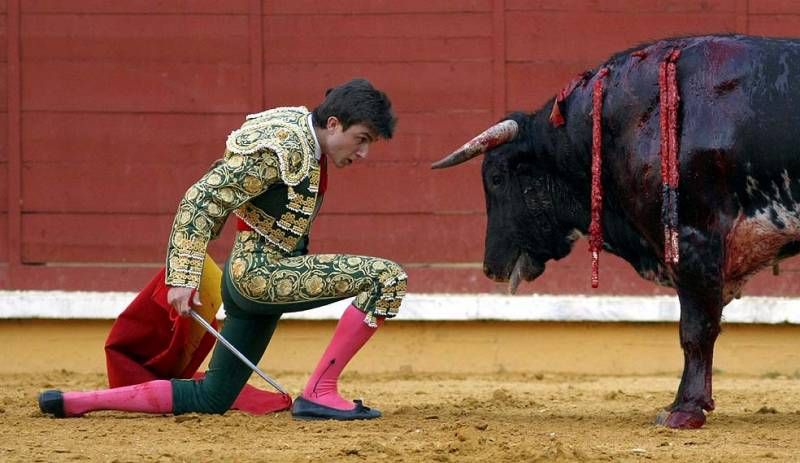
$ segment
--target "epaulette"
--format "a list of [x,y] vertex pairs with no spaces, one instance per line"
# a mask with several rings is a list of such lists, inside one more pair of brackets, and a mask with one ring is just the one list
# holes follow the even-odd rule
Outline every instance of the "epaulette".
[[311,160],[314,150],[313,139],[307,126],[308,108],[301,107],[284,107],[276,108],[255,114],[248,115],[242,127],[232,132],[227,138],[226,147],[229,152],[245,155],[254,153],[266,149],[272,151],[278,156],[281,180],[288,185],[296,187],[308,174]]

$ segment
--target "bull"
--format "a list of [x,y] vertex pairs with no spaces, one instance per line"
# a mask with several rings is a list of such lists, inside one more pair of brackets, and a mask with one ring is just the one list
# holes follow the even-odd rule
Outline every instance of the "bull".
[[[570,253],[576,240],[589,232],[592,212],[593,114],[598,79],[603,79],[602,108],[598,118],[602,161],[598,179],[602,187],[601,215],[602,249],[625,259],[643,278],[675,289],[680,303],[680,342],[684,355],[684,369],[674,401],[658,413],[655,422],[673,428],[701,428],[715,405],[712,395],[712,359],[724,306],[740,294],[746,281],[757,272],[800,251],[800,41],[732,35],[687,37],[660,40],[615,55],[574,82],[571,89],[533,113],[515,112],[431,167],[443,169],[482,154],[482,176],[488,218],[483,273],[496,281],[510,281],[512,293],[520,280],[532,281],[544,272],[547,261],[560,259]],[[662,65],[678,50],[681,54],[674,62],[677,93],[675,162],[680,181],[669,196],[662,177],[664,157],[664,93],[660,83]],[[676,201],[675,241],[677,256],[669,256],[669,233],[665,233],[664,203],[672,196]]]

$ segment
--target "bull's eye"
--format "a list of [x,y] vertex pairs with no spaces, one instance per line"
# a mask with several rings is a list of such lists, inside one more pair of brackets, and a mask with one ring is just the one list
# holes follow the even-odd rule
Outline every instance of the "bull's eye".
[[491,176],[491,183],[493,186],[497,186],[501,185],[503,180],[502,176],[498,174],[495,174]]

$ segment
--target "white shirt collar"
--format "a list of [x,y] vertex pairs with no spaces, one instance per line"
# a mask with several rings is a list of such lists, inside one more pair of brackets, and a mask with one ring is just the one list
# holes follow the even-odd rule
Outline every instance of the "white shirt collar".
[[313,136],[315,143],[315,158],[318,162],[321,158],[321,149],[319,141],[316,134],[315,127],[313,123],[313,113],[308,114],[307,122],[310,130]]

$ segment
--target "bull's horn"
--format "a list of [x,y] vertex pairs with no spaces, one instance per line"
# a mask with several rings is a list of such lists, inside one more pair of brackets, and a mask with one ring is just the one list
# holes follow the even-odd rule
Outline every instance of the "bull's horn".
[[512,120],[505,120],[496,124],[477,136],[457,150],[448,156],[432,164],[433,169],[444,168],[459,164],[479,155],[483,154],[490,149],[506,142],[514,138],[518,131],[518,125],[516,121]]

